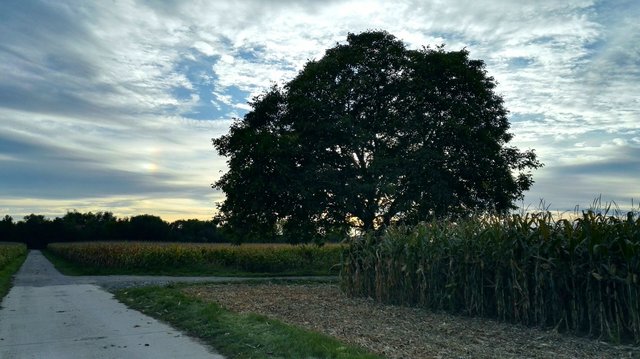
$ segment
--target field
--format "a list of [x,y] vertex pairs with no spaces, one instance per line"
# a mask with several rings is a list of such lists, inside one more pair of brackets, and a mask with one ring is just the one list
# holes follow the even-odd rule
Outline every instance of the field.
[[500,217],[481,217],[455,222],[432,222],[413,227],[390,228],[381,236],[370,236],[353,241],[343,263],[342,282],[344,290],[351,295],[374,298],[380,302],[412,306],[464,315],[486,317],[506,322],[549,328],[620,342],[640,343],[640,218],[632,212],[625,217],[587,212],[572,221],[566,219],[554,220],[549,213]]
[[0,242],[0,299],[9,291],[11,277],[19,268],[25,258],[27,253],[27,249],[26,245],[19,243]]
[[327,245],[320,247],[313,245],[261,244],[245,244],[238,246],[226,244],[199,244],[140,242],[83,242],[81,243],[53,243],[48,246],[48,252],[58,261],[57,265],[67,269],[73,274],[133,274],[198,275],[235,275],[240,276],[249,275],[253,276],[268,275],[338,275],[343,247],[339,245]]
[[177,289],[189,297],[216,304],[240,314],[254,313],[295,326],[334,337],[345,343],[361,347],[386,358],[394,359],[407,358],[552,358],[634,358],[640,356],[640,347],[620,346],[589,339],[560,334],[556,331],[531,328],[479,318],[474,318],[434,312],[424,309],[380,304],[371,299],[347,297],[336,284],[323,283],[253,283],[249,284],[231,283],[188,286]]
[[208,344],[227,357],[240,359],[303,358],[364,359],[383,359],[359,347],[346,344],[333,337],[314,331],[309,331],[294,325],[287,324],[279,320],[252,313],[236,313],[210,301],[204,301],[198,298],[184,293],[177,287],[154,287],[132,288],[115,292],[115,297],[132,308],[159,319]]
[[27,249],[25,245],[20,243],[0,242],[0,269],[2,269],[17,258],[26,255]]
[[[558,333],[585,338],[582,349],[569,348],[565,357],[616,357],[624,353],[598,346],[599,340],[638,345],[640,341],[640,220],[637,213],[615,216],[589,211],[572,219],[554,219],[549,213],[473,218],[455,221],[430,222],[410,227],[391,227],[382,232],[352,239],[349,244],[324,246],[167,244],[140,242],[117,242],[54,244],[48,250],[56,256],[97,273],[202,274],[250,275],[323,274],[340,274],[340,288],[323,289],[337,302],[361,298],[402,309],[385,311],[379,322],[398,320],[400,324],[392,332],[403,333],[393,348],[407,338],[437,347],[444,337],[431,337],[426,333],[435,331],[433,320],[442,320],[448,323],[470,320],[467,324],[451,324],[447,335],[460,337],[461,350],[441,354],[464,357],[463,350],[478,350],[478,356],[517,357],[539,351],[538,358],[559,350],[546,348],[550,342],[567,337]],[[299,294],[306,299],[298,306],[289,307],[292,301],[281,287],[274,291],[267,287],[253,292],[245,287],[223,305],[241,311],[247,310],[270,316],[279,308],[289,308],[289,319],[309,314],[318,300],[313,293]],[[293,324],[321,322],[336,315],[343,319],[338,328],[347,328],[359,319],[326,301],[316,311],[316,317],[304,319]],[[180,295],[219,302],[225,300],[215,296],[226,291],[194,287]],[[384,349],[374,349],[360,340],[374,337],[375,333],[361,333],[355,328],[349,332],[361,334],[360,339],[343,338],[336,332],[328,334],[370,349],[381,355],[390,356]],[[509,331],[526,331],[537,327],[539,340],[528,342],[525,336],[514,338],[504,334]],[[373,323],[374,307],[359,313],[365,320],[359,329]],[[505,335],[504,345],[514,341],[514,348],[487,348]],[[500,333],[486,334],[486,326],[506,325]],[[426,327],[411,321],[416,312],[430,325]],[[136,291],[125,296],[129,304],[137,306]],[[472,335],[467,328],[469,323],[484,323]],[[405,352],[397,357],[420,356],[425,353]],[[423,334],[413,337],[406,329],[413,328]],[[446,316],[433,319],[424,313],[439,313]],[[268,302],[263,308],[257,305],[262,299]],[[628,353],[639,355],[637,350],[628,348]],[[471,340],[481,344],[463,344]]]

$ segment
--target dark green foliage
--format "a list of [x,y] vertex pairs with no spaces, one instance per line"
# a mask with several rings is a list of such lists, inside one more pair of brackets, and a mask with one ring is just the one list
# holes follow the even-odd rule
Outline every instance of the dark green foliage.
[[214,221],[190,220],[179,220],[169,224],[159,217],[151,215],[140,215],[127,218],[117,218],[111,212],[83,213],[72,211],[67,213],[62,217],[51,220],[41,215],[32,214],[24,217],[23,221],[14,222],[11,216],[6,215],[0,222],[0,241],[13,241],[26,243],[29,248],[42,249],[46,248],[47,244],[55,242],[78,242],[115,240],[148,241],[199,242],[216,243],[228,241]]
[[164,221],[159,217],[151,215],[138,215],[130,218],[128,222],[129,230],[128,228],[129,238],[135,238],[136,240],[149,241],[164,241],[168,239],[170,229],[168,223]]
[[15,226],[14,239],[22,242],[32,249],[42,249],[46,247],[46,244],[55,240],[57,234],[62,233],[64,229],[60,221],[51,221],[41,215],[31,214],[24,217],[24,220],[16,223]]
[[573,221],[565,220],[554,221],[549,213],[519,216],[480,218],[455,222],[445,221],[428,223],[413,227],[389,228],[381,237],[369,236],[354,241],[345,254],[342,277],[344,289],[352,295],[373,297],[383,302],[416,306],[465,314],[484,316],[511,322],[548,327],[599,336],[615,341],[640,341],[640,217],[632,212],[624,219],[590,211]]
[[63,241],[68,242],[79,241],[102,240],[106,240],[117,236],[121,225],[116,217],[111,212],[83,213],[75,211],[71,211],[66,213],[63,217],[54,219],[54,222],[58,222],[62,224],[62,231],[56,234],[55,241]]
[[469,59],[467,50],[447,52],[441,47],[434,49],[408,50],[402,42],[386,32],[366,32],[348,35],[346,42],[328,50],[322,59],[308,62],[298,76],[281,88],[275,86],[251,103],[253,110],[232,125],[230,133],[212,141],[219,154],[228,157],[229,171],[213,185],[225,192],[227,197],[220,207],[222,221],[244,238],[284,236],[293,241],[309,241],[329,235],[341,236],[353,226],[366,230],[384,227],[393,222],[414,223],[423,220],[481,211],[502,213],[514,208],[513,204],[533,182],[529,170],[541,167],[533,151],[522,152],[506,145],[512,138],[502,98],[494,93],[495,81],[487,75],[482,61]]
[[12,217],[8,215],[4,215],[6,216],[0,221],[0,242],[12,242],[16,241],[16,233],[15,224]]
[[227,240],[221,232],[214,221],[205,221],[194,219],[188,220],[179,220],[170,224],[170,237],[172,241],[181,242],[217,243],[227,242]]

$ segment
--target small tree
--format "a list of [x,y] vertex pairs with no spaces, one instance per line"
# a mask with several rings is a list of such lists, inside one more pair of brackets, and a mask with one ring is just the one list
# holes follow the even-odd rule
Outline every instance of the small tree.
[[220,155],[228,157],[229,170],[213,186],[226,192],[226,199],[219,207],[222,220],[245,237],[287,234],[292,241],[305,241],[331,233],[341,234],[351,227],[369,230],[400,221],[411,223],[427,219],[481,211],[504,212],[514,208],[514,204],[533,183],[530,170],[542,166],[533,151],[522,151],[506,145],[512,138],[502,98],[494,93],[495,81],[487,75],[483,61],[469,59],[467,50],[447,52],[443,47],[408,50],[403,43],[387,32],[372,32],[348,35],[346,44],[338,44],[317,61],[309,61],[298,75],[283,87],[275,86],[251,102],[253,110],[232,125],[229,134],[212,141]]

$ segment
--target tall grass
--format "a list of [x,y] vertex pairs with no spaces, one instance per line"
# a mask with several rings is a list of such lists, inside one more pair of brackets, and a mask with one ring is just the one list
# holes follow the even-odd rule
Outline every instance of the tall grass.
[[0,270],[16,259],[21,256],[26,255],[27,251],[27,248],[25,244],[21,243],[4,242],[0,242]]
[[27,246],[22,243],[0,242],[0,301],[8,292],[11,286],[11,280],[14,273],[19,269],[27,255]]
[[126,271],[130,270],[148,272],[175,273],[196,272],[202,274],[221,272],[229,273],[240,272],[248,273],[309,274],[325,275],[336,274],[339,266],[342,247],[335,245],[327,245],[320,247],[307,245],[303,246],[296,246],[280,244],[246,244],[239,246],[224,244],[216,244],[133,242],[83,242],[81,243],[53,243],[47,247],[53,254],[78,265],[96,269]]
[[483,316],[526,325],[549,327],[606,338],[610,340],[640,342],[640,217],[631,211],[627,216],[611,216],[601,212],[588,211],[572,220],[554,218],[548,212],[500,217],[479,217],[457,222],[433,222],[411,227],[390,228],[380,236],[371,235],[355,240],[345,252],[341,278],[344,289],[351,295],[372,297],[382,302],[423,307],[474,316]]

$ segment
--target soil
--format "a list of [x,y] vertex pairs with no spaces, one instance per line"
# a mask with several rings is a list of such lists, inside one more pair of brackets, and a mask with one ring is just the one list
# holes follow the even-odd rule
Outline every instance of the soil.
[[185,293],[209,301],[214,301],[230,310],[242,313],[256,313],[288,323],[335,337],[344,342],[363,347],[388,358],[596,358],[640,358],[640,347],[615,345],[588,338],[584,338],[558,333],[552,330],[543,330],[478,318],[471,318],[431,312],[423,309],[377,304],[372,299],[350,298],[341,292],[337,284],[243,284],[234,283],[201,285],[184,288]]

